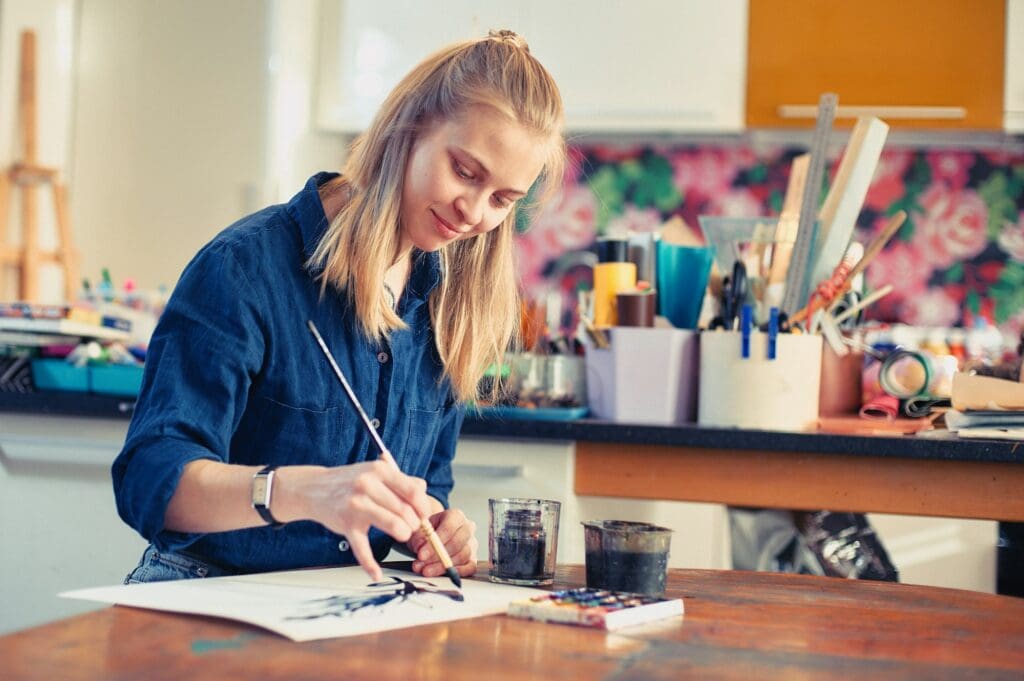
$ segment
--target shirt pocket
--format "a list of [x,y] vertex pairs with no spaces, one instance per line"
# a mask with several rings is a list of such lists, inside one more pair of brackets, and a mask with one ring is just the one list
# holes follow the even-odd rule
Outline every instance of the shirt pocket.
[[404,432],[404,438],[398,450],[400,454],[395,458],[400,468],[409,475],[420,477],[424,477],[428,470],[430,462],[433,456],[444,413],[443,409],[426,410],[422,409],[406,409],[406,415],[407,427]]
[[365,451],[360,452],[359,444],[362,440],[356,431],[357,417],[346,414],[340,407],[318,410],[291,406],[262,396],[262,404],[259,425],[250,444],[253,463],[294,464],[335,466],[365,460]]

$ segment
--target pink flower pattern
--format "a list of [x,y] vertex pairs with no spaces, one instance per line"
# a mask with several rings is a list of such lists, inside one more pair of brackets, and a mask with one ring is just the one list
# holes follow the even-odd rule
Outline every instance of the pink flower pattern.
[[931,170],[933,183],[941,182],[951,189],[960,190],[964,188],[968,182],[969,170],[974,161],[974,154],[963,151],[940,150],[927,153],[927,159]]
[[913,159],[913,155],[909,151],[901,150],[887,150],[882,153],[871,184],[865,199],[865,205],[876,210],[884,210],[905,193],[904,176]]
[[955,262],[972,258],[981,253],[987,245],[987,207],[978,194],[971,190],[948,192],[940,185],[933,185],[919,197],[926,214],[918,221],[914,236],[914,240],[924,258],[939,268],[949,267]]
[[[1024,324],[1024,262],[1024,153],[1008,148],[975,152],[957,149],[894,147],[883,151],[858,222],[857,238],[865,243],[898,210],[906,210],[910,220],[865,272],[870,289],[893,283],[895,291],[872,307],[868,317],[926,325],[972,325],[983,319],[996,323],[1007,333],[1018,333]],[[776,214],[785,190],[791,158],[805,150],[733,144],[690,145],[617,143],[570,147],[563,194],[534,219],[531,229],[517,237],[520,270],[526,290],[539,291],[547,285],[543,277],[565,253],[592,248],[599,218],[604,232],[649,232],[674,215],[696,225],[698,215],[751,216]],[[602,172],[600,204],[587,182],[598,170]],[[833,178],[840,153],[829,159],[828,177]],[[665,200],[666,182],[678,193],[675,201]],[[566,291],[579,283],[559,282]],[[639,193],[638,185],[651,190]]]
[[1019,263],[1024,263],[1024,215],[1017,223],[1006,222],[997,239],[998,245],[1008,256],[1012,260]]

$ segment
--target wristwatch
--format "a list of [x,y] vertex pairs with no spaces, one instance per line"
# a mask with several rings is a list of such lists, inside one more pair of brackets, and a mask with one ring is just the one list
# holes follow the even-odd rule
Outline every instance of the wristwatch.
[[283,527],[284,523],[277,522],[270,510],[273,487],[275,465],[269,465],[253,475],[251,491],[251,502],[253,507],[267,524],[276,529]]

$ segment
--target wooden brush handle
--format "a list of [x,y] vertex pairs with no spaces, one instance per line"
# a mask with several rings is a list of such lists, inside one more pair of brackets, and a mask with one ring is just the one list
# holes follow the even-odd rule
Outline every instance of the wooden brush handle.
[[453,563],[447,551],[437,535],[432,525],[428,519],[421,520],[421,528],[434,551],[440,559],[442,564],[446,570],[453,567]]

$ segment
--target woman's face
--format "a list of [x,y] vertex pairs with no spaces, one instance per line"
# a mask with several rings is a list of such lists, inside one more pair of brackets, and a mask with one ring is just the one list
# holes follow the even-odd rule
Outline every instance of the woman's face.
[[421,134],[414,144],[405,172],[401,209],[402,249],[414,246],[424,251],[435,251],[456,240],[469,238],[496,228],[509,213],[515,202],[523,197],[542,170],[549,143],[544,137],[505,117],[491,107],[478,105],[469,107],[461,116],[434,124]]

